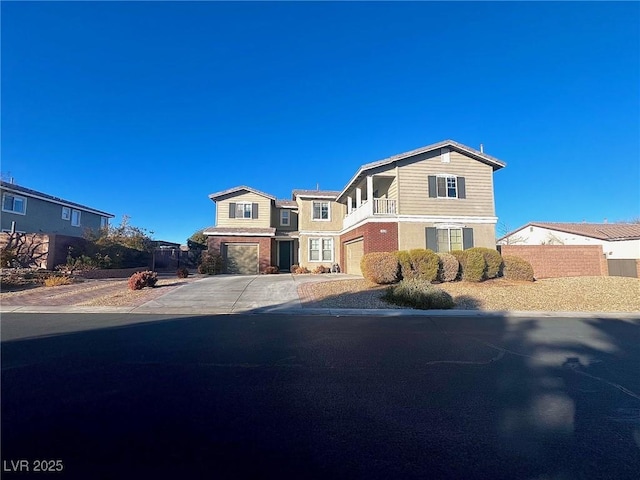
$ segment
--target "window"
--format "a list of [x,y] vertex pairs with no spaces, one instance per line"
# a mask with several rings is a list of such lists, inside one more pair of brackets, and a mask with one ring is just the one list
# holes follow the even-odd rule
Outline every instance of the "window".
[[309,261],[318,261],[333,262],[333,238],[309,238]]
[[329,207],[329,202],[313,202],[313,209],[312,220],[330,220]]
[[74,226],[80,226],[81,216],[81,212],[78,210],[73,209],[71,215],[71,225]]
[[101,228],[105,228],[108,227],[108,218],[106,217],[101,217]]
[[457,178],[454,176],[437,176],[437,198],[457,198]]
[[247,219],[251,219],[252,217],[252,204],[250,203],[237,203],[236,206],[236,213],[235,218]]
[[463,242],[462,229],[437,229],[437,252],[449,252],[453,250],[463,250]]
[[7,193],[6,192],[3,196],[2,210],[8,212],[20,214],[24,215],[26,212],[26,198]]
[[286,210],[282,209],[284,210],[280,210],[280,224],[283,226],[289,226],[290,224],[290,210]]
[[65,220],[70,220],[71,218],[71,209],[68,207],[62,207],[62,219]]

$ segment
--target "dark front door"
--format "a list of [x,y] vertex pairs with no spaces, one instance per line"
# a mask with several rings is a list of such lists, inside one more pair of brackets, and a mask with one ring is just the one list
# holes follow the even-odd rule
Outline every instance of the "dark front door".
[[280,271],[290,271],[291,263],[292,241],[279,241],[278,244],[279,252],[278,263],[278,267]]

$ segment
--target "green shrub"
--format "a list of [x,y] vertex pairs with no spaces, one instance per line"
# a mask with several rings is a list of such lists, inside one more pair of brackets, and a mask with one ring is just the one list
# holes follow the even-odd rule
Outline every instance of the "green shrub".
[[439,261],[439,268],[438,279],[443,282],[448,282],[453,281],[457,279],[459,274],[460,266],[459,262],[455,256],[451,254],[447,253],[438,253]]
[[480,252],[471,249],[464,251],[461,264],[463,265],[462,270],[462,276],[463,280],[471,282],[480,282],[485,278],[486,266],[485,260],[483,254]]
[[503,273],[505,278],[512,280],[534,281],[534,272],[530,263],[521,257],[513,256],[503,256],[504,266]]
[[419,279],[408,279],[401,282],[388,288],[382,299],[393,304],[421,309],[449,309],[453,307],[454,303],[452,297],[446,292],[432,285],[427,281]]
[[179,267],[176,274],[178,278],[187,278],[189,275],[189,271],[188,269],[184,267]]
[[129,289],[134,290],[140,290],[146,287],[154,287],[157,282],[157,276],[156,272],[150,271],[144,271],[135,273],[130,277],[128,281],[128,285]]
[[439,259],[436,253],[428,249],[413,249],[408,252],[411,260],[413,274],[416,278],[431,282],[437,280],[439,265]]
[[412,269],[411,262],[411,258],[408,251],[396,251],[395,254],[396,255],[400,270],[400,278],[405,279],[414,278],[414,273]]
[[201,274],[207,274],[212,275],[218,274],[222,272],[223,266],[222,256],[217,253],[213,253],[206,251],[201,256],[201,261],[198,267],[198,272]]
[[374,252],[363,255],[361,262],[361,270],[364,277],[371,282],[378,284],[386,284],[393,283],[398,281],[399,267],[397,256],[394,252]]
[[467,250],[468,251],[476,251],[482,254],[486,265],[485,278],[489,279],[494,278],[501,276],[502,272],[503,264],[503,260],[500,254],[497,250],[489,248],[483,247],[474,247]]

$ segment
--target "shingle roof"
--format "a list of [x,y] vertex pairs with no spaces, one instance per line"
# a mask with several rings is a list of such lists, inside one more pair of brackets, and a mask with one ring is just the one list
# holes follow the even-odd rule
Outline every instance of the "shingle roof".
[[343,190],[339,192],[338,199],[345,194],[352,184],[358,180],[362,175],[366,171],[417,155],[441,148],[446,147],[450,147],[465,153],[478,160],[492,166],[494,171],[506,166],[506,163],[499,160],[485,153],[449,139],[413,150],[395,155],[381,160],[362,165],[352,179],[346,185]]
[[274,236],[276,229],[274,228],[255,228],[233,227],[208,227],[202,232],[206,235],[211,235],[222,236],[226,235],[233,236]]
[[[550,222],[531,222],[517,230],[531,226],[535,226],[589,237],[604,240],[610,241],[631,240],[640,239],[640,224],[628,223],[572,223]],[[505,235],[506,237],[515,232]]]
[[276,198],[266,193],[247,186],[237,186],[232,188],[222,191],[210,194],[209,197],[210,199],[214,200],[217,198],[240,191],[244,190],[263,196],[272,200]]
[[298,196],[301,196],[317,198],[337,198],[340,193],[339,191],[325,190],[313,190],[297,189],[292,191],[292,196],[294,199]]
[[279,199],[275,201],[275,206],[279,208],[297,208],[298,206],[296,202],[292,200],[280,199]]
[[15,191],[28,196],[36,197],[76,208],[110,218],[114,217],[115,215],[89,207],[57,197],[34,190],[11,183],[0,181],[1,188]]

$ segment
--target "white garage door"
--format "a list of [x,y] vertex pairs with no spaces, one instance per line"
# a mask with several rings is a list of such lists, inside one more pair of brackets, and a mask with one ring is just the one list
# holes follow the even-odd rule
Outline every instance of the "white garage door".
[[355,241],[345,244],[345,255],[346,265],[347,269],[345,273],[357,275],[362,275],[360,265],[361,260],[364,253],[364,245],[363,238]]
[[226,249],[225,263],[227,273],[234,274],[256,274],[259,272],[258,259],[258,244],[227,244]]

